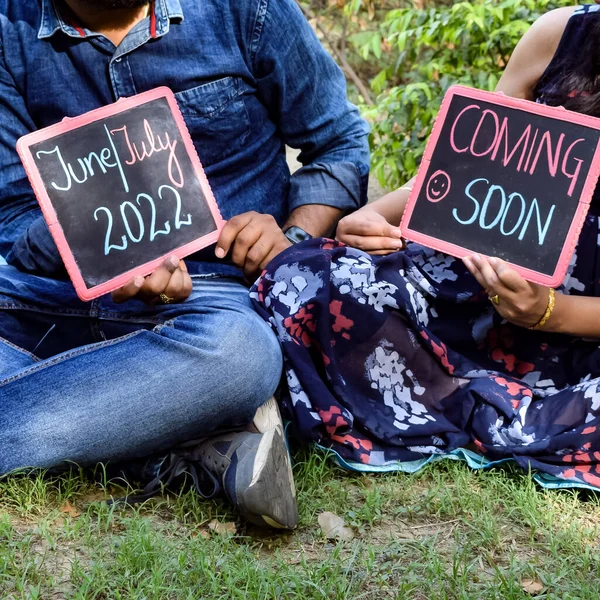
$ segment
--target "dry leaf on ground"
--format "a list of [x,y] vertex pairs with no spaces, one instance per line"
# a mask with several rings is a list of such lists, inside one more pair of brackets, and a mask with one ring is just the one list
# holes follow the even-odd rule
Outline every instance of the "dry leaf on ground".
[[328,512],[322,512],[318,518],[318,522],[325,536],[329,539],[339,539],[343,541],[351,541],[354,537],[354,532],[350,527],[346,527],[343,519],[334,513]]
[[213,519],[208,525],[209,529],[210,529],[215,533],[221,535],[235,535],[237,530],[236,524],[233,522],[221,522],[215,519]]
[[106,501],[107,497],[106,493],[101,490],[96,490],[98,491],[93,491],[81,497],[80,501],[84,504],[92,503],[97,502],[102,502]]
[[81,516],[81,512],[67,500],[59,510],[62,513],[66,514],[71,517],[74,518]]
[[544,590],[544,586],[540,581],[529,579],[522,579],[522,587],[523,591],[533,596],[540,594]]

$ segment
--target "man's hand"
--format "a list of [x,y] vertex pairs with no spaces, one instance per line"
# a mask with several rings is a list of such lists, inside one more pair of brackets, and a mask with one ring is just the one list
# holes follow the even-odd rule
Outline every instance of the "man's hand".
[[223,259],[231,250],[231,261],[238,267],[242,269],[247,280],[254,281],[271,260],[284,250],[292,245],[276,222],[273,216],[261,214],[254,211],[235,216],[227,222],[222,231],[215,250],[216,257]]
[[115,302],[121,303],[133,298],[140,300],[152,305],[165,303],[164,297],[169,299],[169,304],[184,302],[189,296],[192,290],[192,281],[184,261],[180,260],[175,256],[171,256],[153,273],[146,278],[139,276],[134,278],[125,285],[112,293],[112,297]]
[[525,279],[503,261],[497,258],[490,258],[475,254],[463,259],[464,264],[485,290],[490,298],[498,294],[498,303],[492,302],[493,306],[500,315],[515,325],[523,327],[531,327],[537,324],[545,313],[549,299],[549,292],[548,288],[525,280]]
[[362,250],[371,254],[384,255],[392,253],[402,249],[403,245],[400,229],[392,225],[380,214],[372,210],[360,210],[343,218],[338,225],[336,239],[345,244]]

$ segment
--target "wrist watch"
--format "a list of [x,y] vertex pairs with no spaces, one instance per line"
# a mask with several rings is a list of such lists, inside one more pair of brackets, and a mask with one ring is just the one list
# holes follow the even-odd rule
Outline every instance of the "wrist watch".
[[301,228],[297,226],[291,226],[283,231],[286,237],[292,244],[296,244],[308,240],[313,239],[313,236]]

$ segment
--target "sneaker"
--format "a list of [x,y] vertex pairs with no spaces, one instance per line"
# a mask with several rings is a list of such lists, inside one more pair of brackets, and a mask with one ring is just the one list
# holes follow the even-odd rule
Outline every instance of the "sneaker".
[[119,504],[123,503],[133,505],[147,500],[158,495],[165,489],[174,489],[179,488],[190,479],[197,492],[205,499],[211,499],[218,495],[222,490],[221,484],[212,472],[202,466],[190,461],[188,452],[178,447],[167,454],[156,455],[146,459],[129,461],[113,465],[109,465],[103,470],[107,481],[133,487],[138,483],[145,485],[140,492],[111,500],[107,504]]
[[242,516],[255,524],[283,529],[296,528],[298,517],[295,490],[291,466],[291,461],[284,436],[284,429],[276,400],[272,398],[259,408],[247,431],[227,433],[195,442],[191,441],[166,453],[139,460],[109,466],[108,473],[110,479],[120,479],[126,482],[141,482],[146,485],[140,493],[116,500],[130,504],[144,501],[160,493],[165,488],[176,488],[189,479],[202,497],[209,499],[224,491],[239,509]]
[[295,490],[288,451],[282,432],[276,427],[268,430],[264,433],[242,432],[222,435],[205,441],[192,450],[189,457],[193,462],[197,462],[221,481],[225,492],[238,509],[243,517],[254,524],[282,529],[294,529],[297,525],[298,517]]
[[264,433],[271,429],[278,428],[282,435],[284,431],[283,423],[275,396],[271,397],[267,402],[258,408],[253,420],[247,429],[256,433]]

